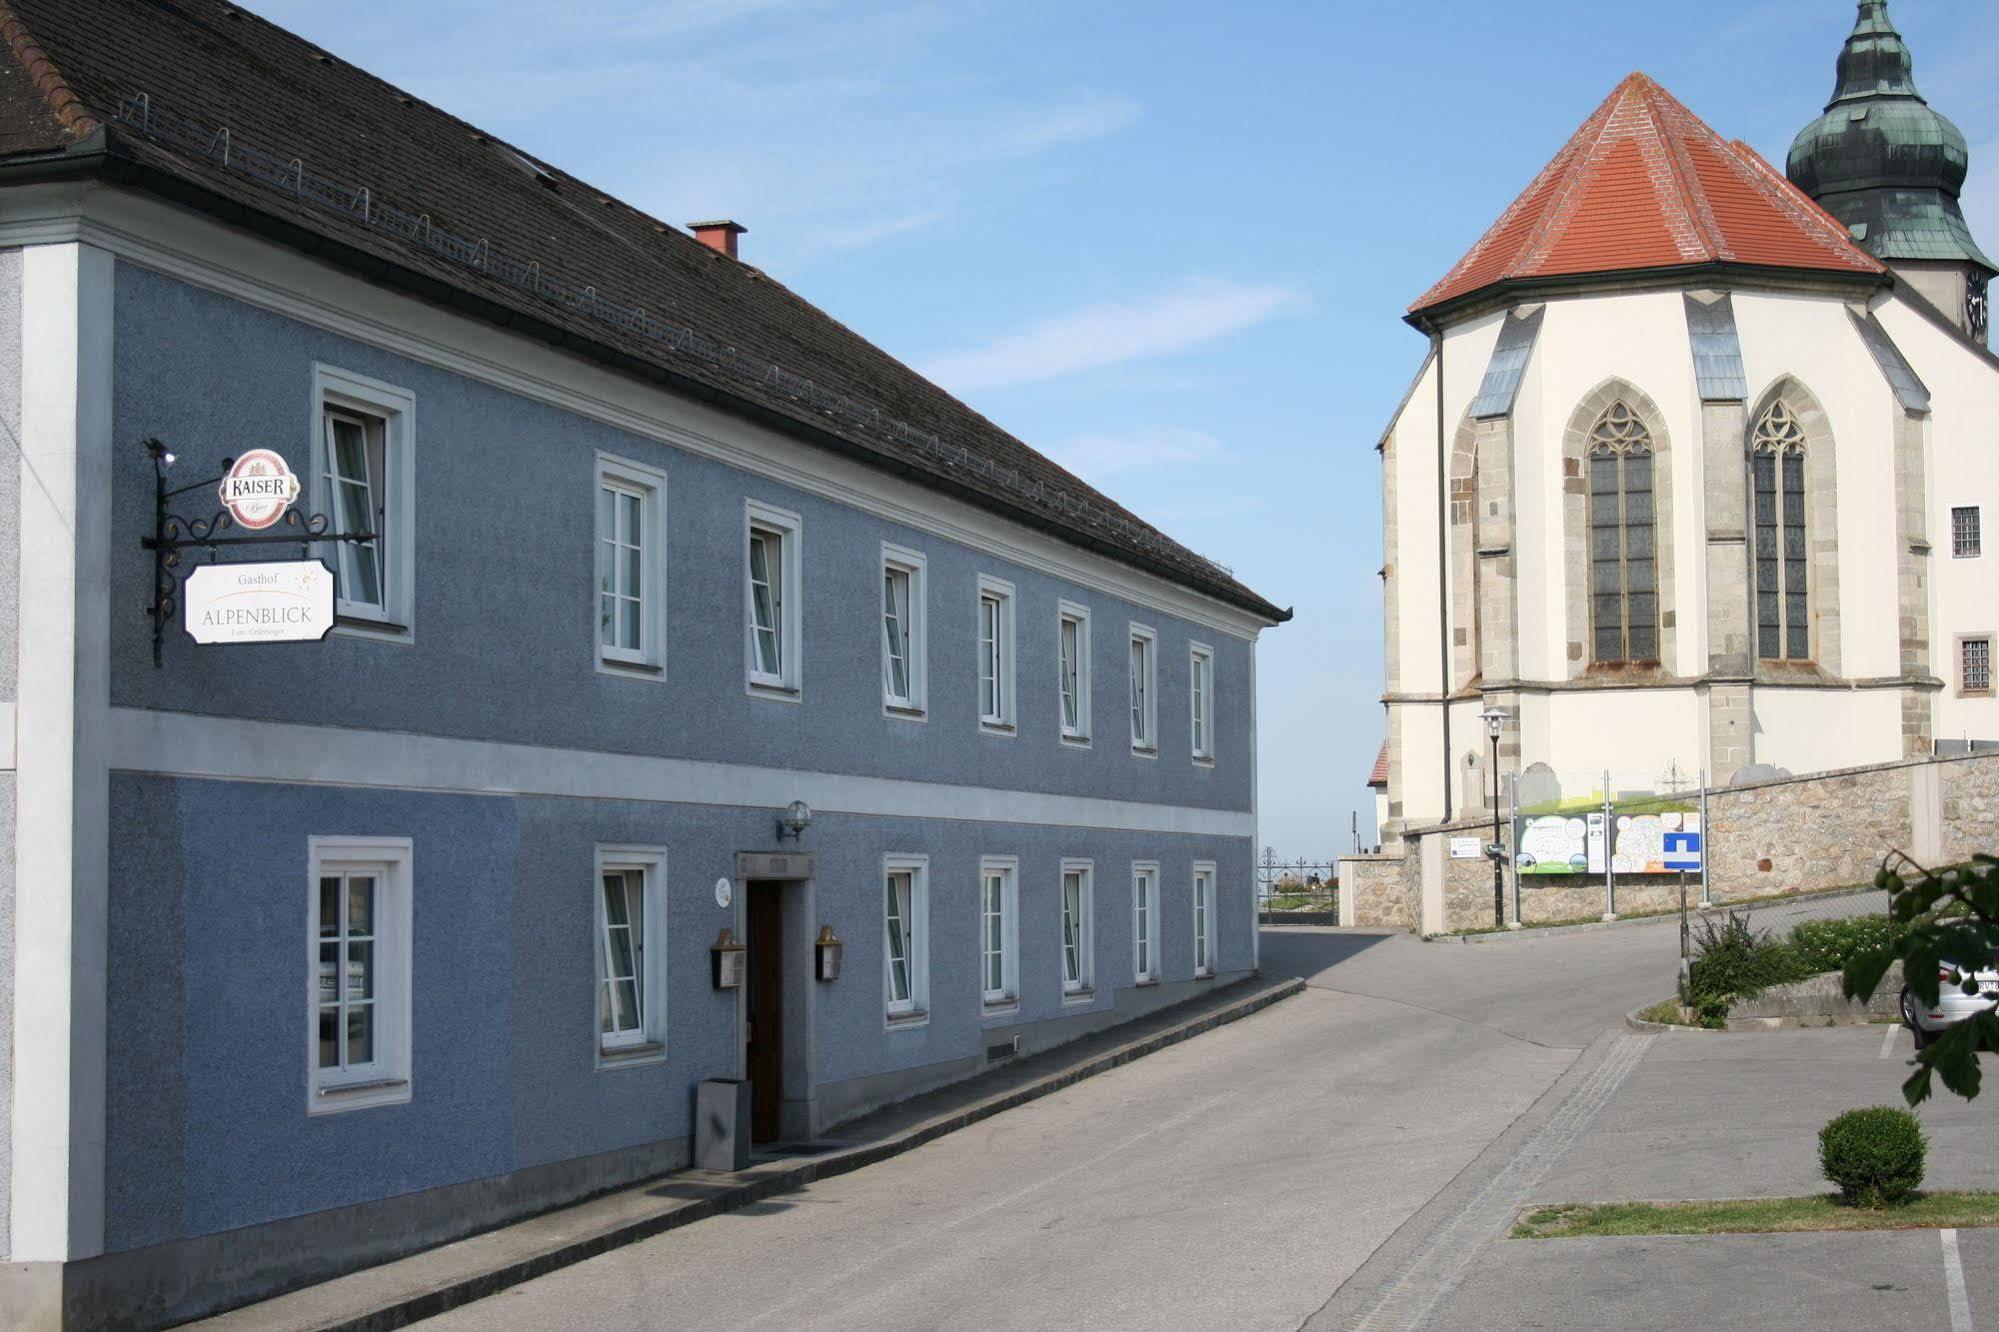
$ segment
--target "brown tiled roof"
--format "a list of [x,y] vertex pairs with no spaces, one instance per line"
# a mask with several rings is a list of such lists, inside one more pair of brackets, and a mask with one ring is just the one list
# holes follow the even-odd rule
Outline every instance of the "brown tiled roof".
[[[0,56],[0,172],[49,171],[52,152],[74,165],[94,156],[107,175],[260,229],[364,273],[709,399],[1195,589],[1274,622],[1290,616],[1221,569],[1161,533],[755,268],[726,258],[682,233],[237,7],[214,0],[0,0],[0,31],[14,57]],[[536,270],[527,287],[384,227],[380,217],[395,212]],[[351,211],[296,197],[243,170],[253,154],[368,193]],[[545,272],[571,292],[589,288],[623,311],[644,310],[643,327],[606,317],[594,304],[553,298],[538,285]],[[240,146],[225,166],[217,134]],[[686,336],[662,339],[661,324]]]
[[1650,78],[1634,72],[1617,87],[1474,247],[1410,308],[1413,313],[1436,307],[1503,281],[1722,263],[1852,274],[1882,274],[1885,267],[1852,243],[1845,229],[1742,142],[1729,143]]
[[1372,787],[1386,787],[1388,780],[1389,750],[1387,742],[1383,741],[1366,785]]

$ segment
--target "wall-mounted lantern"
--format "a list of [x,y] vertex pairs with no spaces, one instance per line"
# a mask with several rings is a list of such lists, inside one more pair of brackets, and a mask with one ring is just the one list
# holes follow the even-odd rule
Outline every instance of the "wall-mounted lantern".
[[816,978],[820,981],[832,981],[839,977],[844,944],[834,933],[831,926],[822,926],[815,944]]
[[732,930],[724,926],[711,950],[713,987],[717,989],[734,989],[741,987],[745,968],[746,946],[734,941]]
[[812,817],[812,810],[803,800],[793,800],[778,817],[776,835],[779,841],[789,838],[796,840],[810,824]]

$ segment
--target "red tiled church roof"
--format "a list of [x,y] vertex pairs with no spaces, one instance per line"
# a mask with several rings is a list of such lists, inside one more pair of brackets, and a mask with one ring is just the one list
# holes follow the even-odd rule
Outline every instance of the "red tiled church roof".
[[1723,262],[1844,273],[1882,273],[1883,266],[1851,242],[1846,229],[1745,144],[1727,141],[1644,73],[1632,73],[1620,84],[1469,252],[1410,308],[1412,313],[1435,307],[1501,281]]
[[1388,772],[1389,756],[1388,745],[1385,740],[1380,748],[1367,784],[1371,787],[1385,787],[1388,780]]

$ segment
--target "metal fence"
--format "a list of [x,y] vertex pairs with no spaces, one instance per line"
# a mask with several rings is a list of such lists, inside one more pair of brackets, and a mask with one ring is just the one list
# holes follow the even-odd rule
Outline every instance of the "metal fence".
[[1315,859],[1302,857],[1289,861],[1281,860],[1272,848],[1266,848],[1257,865],[1257,896],[1259,913],[1307,913],[1328,915],[1336,920],[1338,911],[1337,859],[1331,858]]

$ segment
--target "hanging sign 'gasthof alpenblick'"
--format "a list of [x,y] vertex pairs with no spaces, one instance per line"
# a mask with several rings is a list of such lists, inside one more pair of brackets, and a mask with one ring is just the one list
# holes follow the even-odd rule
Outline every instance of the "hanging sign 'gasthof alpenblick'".
[[269,449],[253,449],[238,457],[219,483],[219,498],[239,526],[253,530],[266,528],[277,522],[298,497],[301,485],[281,455]]
[[334,624],[334,575],[323,560],[307,559],[294,561],[202,565],[191,571],[184,585],[185,629],[198,644],[234,644],[321,641]]

